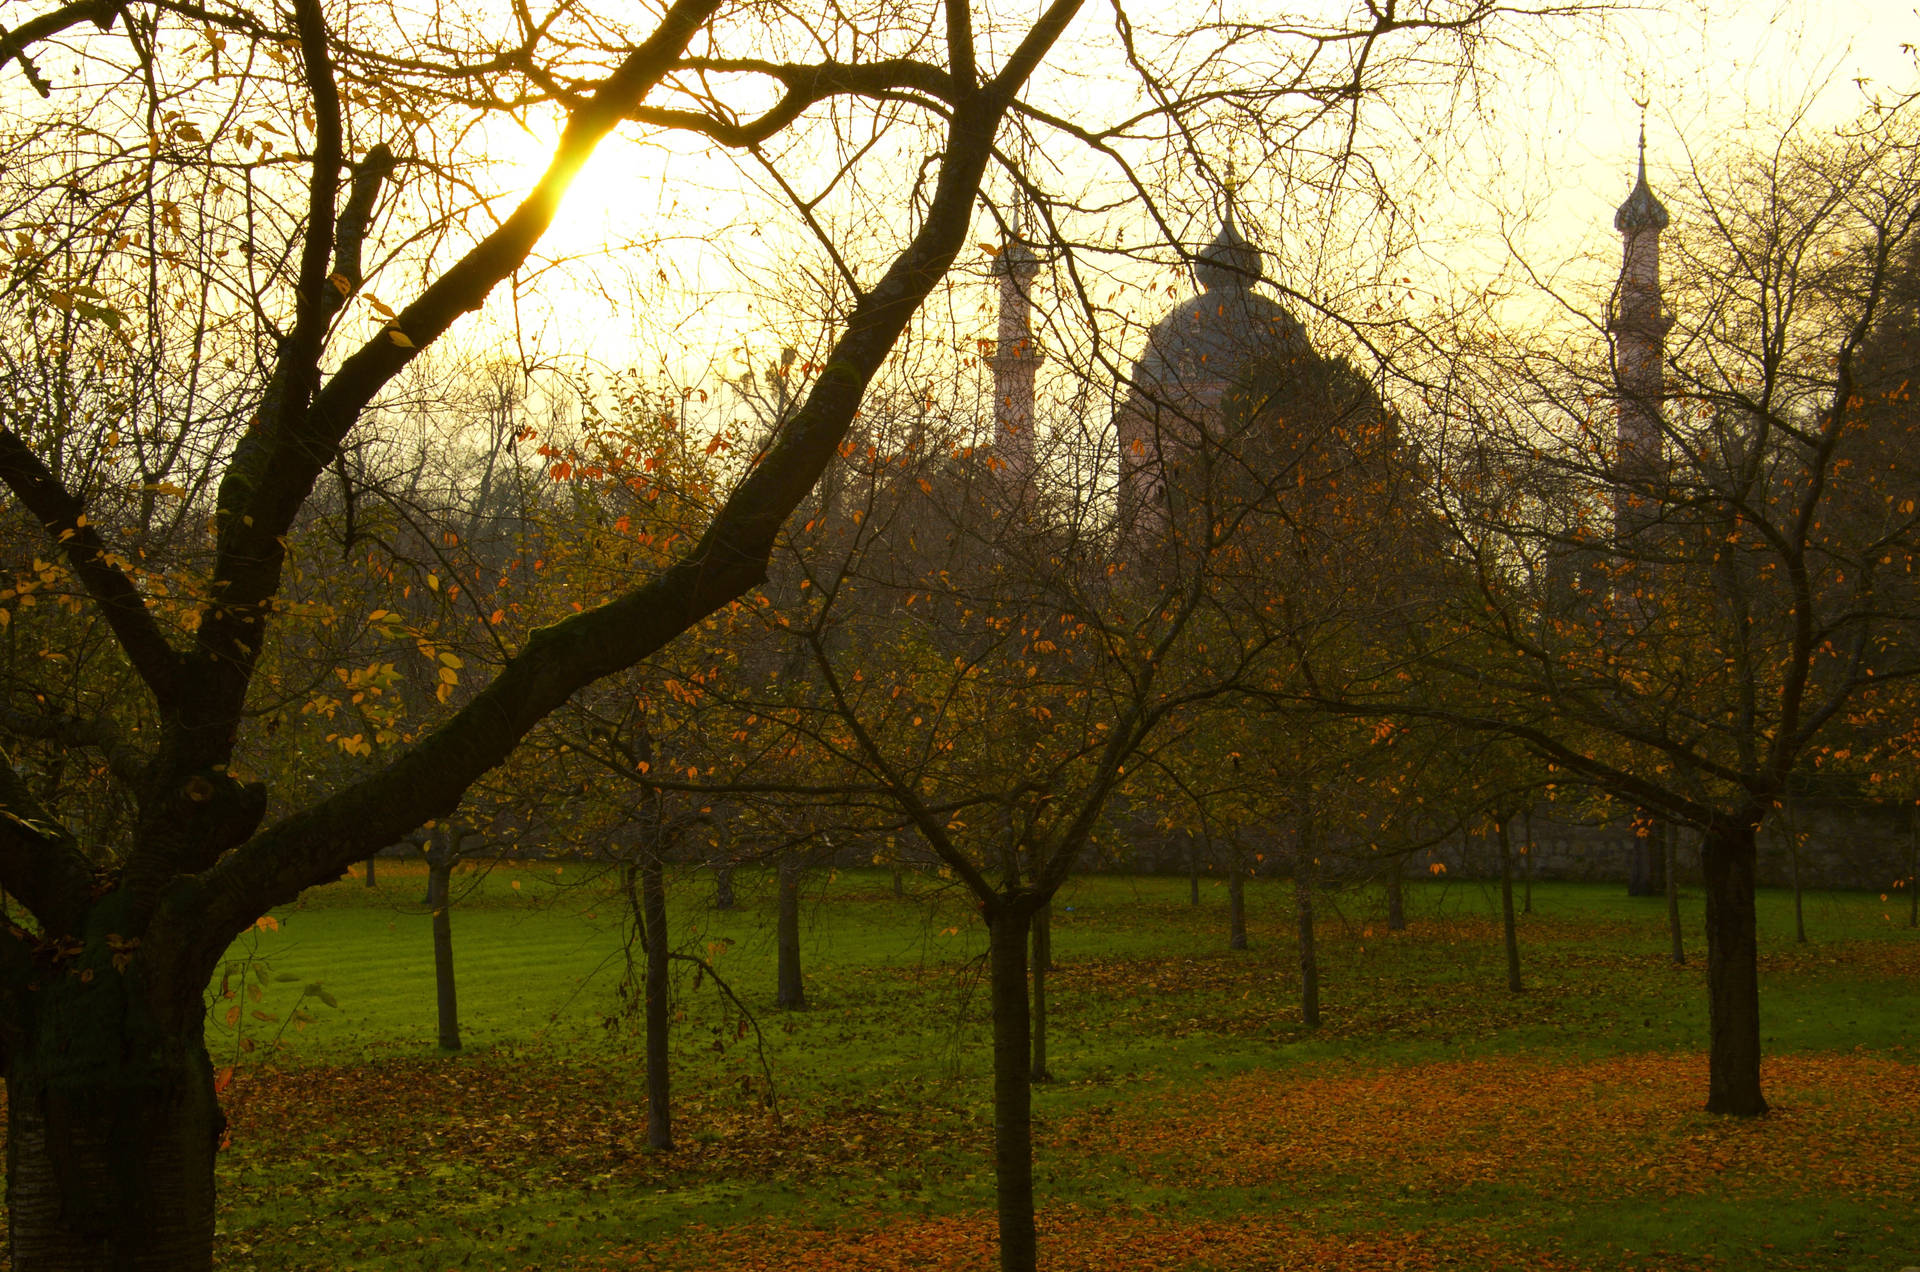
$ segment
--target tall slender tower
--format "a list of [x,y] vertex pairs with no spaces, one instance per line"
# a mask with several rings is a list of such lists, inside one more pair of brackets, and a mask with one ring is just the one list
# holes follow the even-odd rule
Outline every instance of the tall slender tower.
[[1021,498],[1030,498],[1034,488],[1035,468],[1034,426],[1035,414],[1035,373],[1040,358],[1031,331],[1031,287],[1039,269],[1039,257],[1031,246],[1018,238],[1010,238],[991,264],[991,274],[999,280],[998,330],[993,365],[995,409],[994,457],[1006,466],[1001,473],[1006,488]]
[[[1660,582],[1646,536],[1658,521],[1663,462],[1664,339],[1673,322],[1661,300],[1658,239],[1670,222],[1668,211],[1653,194],[1646,178],[1644,118],[1640,127],[1637,181],[1615,214],[1614,225],[1623,237],[1623,262],[1609,330],[1613,335],[1618,449],[1614,478],[1615,531],[1614,608],[1622,636],[1644,630],[1659,608]],[[1659,817],[1643,810],[1644,821],[1630,844],[1628,895],[1656,895],[1666,890],[1665,836],[1673,832]]]
[[1607,326],[1615,339],[1614,371],[1617,399],[1618,478],[1623,486],[1639,486],[1643,491],[1658,471],[1662,450],[1661,413],[1664,394],[1664,339],[1673,319],[1664,310],[1660,288],[1659,237],[1669,224],[1669,213],[1651,191],[1646,174],[1644,121],[1640,131],[1637,181],[1613,220],[1623,239],[1623,263],[1617,287],[1615,310]]

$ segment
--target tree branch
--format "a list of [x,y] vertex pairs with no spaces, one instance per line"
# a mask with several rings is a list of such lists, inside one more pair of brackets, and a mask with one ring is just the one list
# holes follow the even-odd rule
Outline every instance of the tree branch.
[[14,769],[11,758],[0,753],[0,886],[23,903],[49,934],[70,934],[81,920],[91,896],[93,869],[72,835],[43,810]]
[[[537,722],[588,683],[631,666],[763,579],[778,531],[832,459],[870,383],[913,315],[963,247],[999,121],[1018,83],[1003,72],[993,88],[954,113],[940,159],[939,174],[925,220],[880,282],[859,300],[804,405],[777,435],[686,555],[647,582],[612,601],[537,631],[491,683],[445,724],[380,771],[256,835],[205,874],[204,919],[180,935],[195,944],[222,944],[265,910],[328,878],[424,821],[450,811],[473,780],[500,762]],[[547,209],[598,137],[629,109],[634,92],[609,89],[572,122],[547,179],[490,243],[496,243],[510,226],[523,236],[538,205]],[[377,341],[354,356],[316,404],[314,432],[335,438],[370,389],[400,365],[399,351]],[[484,296],[480,281],[499,260],[469,255],[400,318],[403,329],[424,316],[450,321],[455,306]],[[1077,7],[1078,0],[1060,0],[1020,47],[1014,63],[1032,68]],[[258,499],[267,533],[290,516],[311,476],[286,479]],[[631,62],[619,82],[649,84],[677,51],[662,40],[649,61]]]
[[145,600],[86,515],[86,507],[11,429],[0,428],[0,480],[40,523],[65,554],[72,569],[97,604],[126,655],[163,710],[172,707],[177,700],[182,659],[148,611]]
[[[414,357],[466,313],[478,308],[496,284],[517,269],[553,220],[565,190],[598,143],[662,77],[721,0],[677,0],[656,30],[570,119],[545,175],[507,220],[452,265],[399,314],[391,326],[350,355],[305,410],[265,414],[237,453],[222,487],[220,541],[214,572],[214,599],[201,628],[201,648],[212,656],[251,663],[267,619],[265,603],[278,589],[285,560],[284,537],[316,481],[367,404]],[[318,286],[327,286],[323,227],[333,224],[330,199],[324,221],[319,216],[321,158],[315,157],[315,217],[302,274],[310,279],[312,257],[319,254]],[[319,33],[303,18],[302,43],[316,96],[330,90]],[[209,714],[236,716],[246,689],[245,674],[224,678]],[[317,11],[317,0],[306,0],[307,8]]]

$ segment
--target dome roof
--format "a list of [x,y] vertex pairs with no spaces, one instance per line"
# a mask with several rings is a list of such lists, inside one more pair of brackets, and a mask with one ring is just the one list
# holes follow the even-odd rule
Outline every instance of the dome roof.
[[1645,161],[1645,136],[1643,128],[1640,140],[1637,180],[1627,198],[1617,210],[1614,220],[1616,230],[1625,233],[1648,229],[1660,231],[1668,227],[1670,219],[1668,211],[1652,192],[1647,180]]
[[1148,334],[1147,347],[1133,367],[1131,378],[1136,388],[1147,391],[1177,389],[1195,392],[1206,384],[1235,380],[1252,361],[1307,353],[1309,347],[1302,325],[1276,300],[1250,289],[1217,287],[1181,302],[1155,324]]
[[1194,276],[1204,290],[1246,290],[1263,278],[1263,255],[1257,247],[1246,239],[1235,223],[1230,208],[1220,230],[1211,243],[1198,254],[1194,266]]
[[1227,382],[1237,380],[1252,362],[1280,356],[1291,359],[1310,352],[1303,327],[1280,302],[1254,289],[1263,276],[1263,252],[1238,229],[1230,208],[1217,235],[1195,256],[1194,275],[1204,290],[1174,307],[1149,330],[1147,347],[1133,367],[1131,379],[1136,392],[1172,392],[1209,397]]

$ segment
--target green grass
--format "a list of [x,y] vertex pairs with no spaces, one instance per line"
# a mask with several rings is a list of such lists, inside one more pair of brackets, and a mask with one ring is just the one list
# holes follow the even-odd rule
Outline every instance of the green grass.
[[[956,889],[922,877],[903,901],[880,872],[819,873],[809,883],[803,942],[809,1010],[774,1012],[771,880],[741,872],[737,912],[709,909],[710,878],[676,873],[669,886],[678,946],[707,955],[757,1015],[782,1117],[772,1121],[754,1036],[712,987],[679,973],[674,1058],[679,1148],[665,1156],[646,1153],[637,1023],[621,1016],[622,931],[613,881],[579,866],[501,866],[456,875],[453,923],[465,1050],[451,1057],[436,1048],[431,948],[422,869],[382,863],[377,890],[351,880],[319,890],[234,947],[262,992],[213,1004],[208,1035],[217,1063],[237,1062],[234,1148],[222,1157],[222,1256],[231,1267],[523,1267],[643,1242],[673,1266],[702,1266],[694,1225],[874,1223],[873,1216],[968,1215],[992,1206],[983,926]],[[1902,1266],[1917,1251],[1887,1230],[1884,1193],[1809,1188],[1783,1167],[1745,1173],[1737,1157],[1709,1193],[1644,1194],[1629,1183],[1579,1195],[1544,1186],[1554,1162],[1515,1160],[1510,1178],[1393,1190],[1365,1161],[1312,1180],[1249,1188],[1178,1161],[1154,1137],[1186,1092],[1269,1088],[1370,1072],[1405,1081],[1542,1066],[1539,1078],[1703,1050],[1706,1029],[1700,901],[1685,897],[1690,965],[1667,960],[1664,905],[1609,886],[1538,884],[1521,928],[1528,992],[1506,993],[1494,890],[1475,883],[1425,881],[1408,887],[1412,932],[1386,932],[1382,897],[1365,891],[1327,895],[1321,908],[1324,1028],[1299,1026],[1290,883],[1249,883],[1250,952],[1225,950],[1225,888],[1209,881],[1192,907],[1185,879],[1076,879],[1056,903],[1050,1084],[1036,1089],[1044,1204],[1210,1217],[1282,1212],[1329,1233],[1378,1228],[1485,1234],[1601,1269],[1682,1266],[1717,1253],[1725,1266],[1831,1269]],[[1763,1027],[1770,1056],[1871,1056],[1911,1065],[1920,1010],[1920,942],[1876,896],[1822,893],[1808,897],[1809,945],[1794,944],[1790,896],[1762,895]],[[1856,1091],[1794,1087],[1783,1134],[1865,1135]],[[1723,1133],[1684,1092],[1673,1114],[1622,1132],[1625,1159],[1678,1123],[1696,1140]],[[300,994],[317,981],[340,1006]]]

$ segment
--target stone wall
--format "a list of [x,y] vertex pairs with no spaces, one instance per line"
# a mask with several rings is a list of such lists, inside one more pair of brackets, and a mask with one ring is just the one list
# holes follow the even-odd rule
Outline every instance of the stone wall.
[[[1802,885],[1812,889],[1857,889],[1887,893],[1911,872],[1912,818],[1906,808],[1802,801],[1770,819],[1760,830],[1757,870],[1761,886],[1786,887],[1793,885],[1794,857],[1789,848],[1789,827],[1798,834]],[[1541,809],[1532,820],[1535,879],[1625,883],[1636,846],[1631,828],[1625,822],[1596,825],[1565,822]],[[1498,871],[1497,853],[1490,839],[1451,842],[1435,853],[1450,873],[1478,879]],[[1676,858],[1682,883],[1698,885],[1698,832],[1682,830]],[[1514,830],[1516,843],[1526,824],[1517,821]]]

